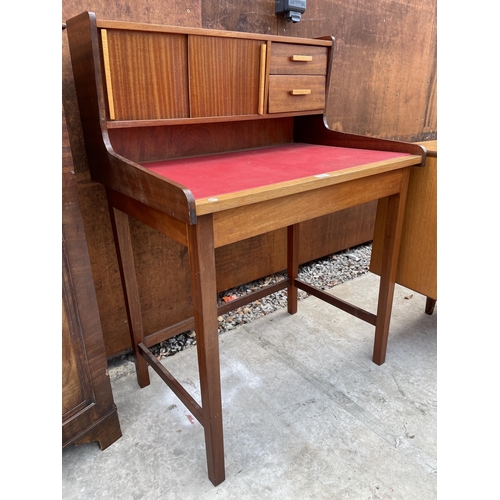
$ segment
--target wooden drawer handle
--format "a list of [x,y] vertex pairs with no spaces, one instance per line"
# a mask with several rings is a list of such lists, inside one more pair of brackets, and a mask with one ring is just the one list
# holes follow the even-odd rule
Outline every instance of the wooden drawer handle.
[[302,55],[292,55],[291,58],[292,61],[303,62],[307,62],[312,61],[312,56]]
[[309,89],[294,89],[290,91],[290,94],[296,96],[303,95],[307,95],[311,94],[311,90]]

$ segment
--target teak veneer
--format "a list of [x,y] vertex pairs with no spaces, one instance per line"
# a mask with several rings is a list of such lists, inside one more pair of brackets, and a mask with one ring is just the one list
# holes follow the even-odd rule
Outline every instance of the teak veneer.
[[[150,365],[204,426],[208,475],[215,486],[225,479],[217,315],[282,289],[288,289],[288,312],[297,313],[297,289],[304,290],[375,326],[373,361],[381,365],[385,360],[398,254],[410,167],[425,164],[426,148],[416,145],[330,131],[324,117],[330,94],[334,38],[308,39],[97,20],[95,14],[86,12],[67,22],[72,64],[91,176],[106,187],[140,387],[148,386]],[[378,199],[385,200],[384,231],[378,311],[374,315],[298,280],[299,223]],[[189,255],[193,306],[193,317],[145,337],[129,227],[130,216],[186,246]],[[287,280],[217,308],[215,248],[284,227],[287,231]],[[196,333],[201,395],[200,405],[150,352],[150,346],[194,326]]]

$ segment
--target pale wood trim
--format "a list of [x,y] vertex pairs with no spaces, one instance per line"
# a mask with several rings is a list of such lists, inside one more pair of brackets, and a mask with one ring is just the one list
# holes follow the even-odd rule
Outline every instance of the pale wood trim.
[[267,45],[263,44],[261,47],[260,56],[260,63],[259,86],[259,112],[258,110],[259,115],[265,114],[264,113],[265,86],[266,68],[266,59]]
[[274,198],[287,196],[337,184],[356,179],[398,169],[416,164],[421,161],[421,156],[410,155],[403,157],[390,159],[337,171],[302,178],[289,181],[221,195],[214,194],[209,197],[195,200],[197,216],[218,212],[268,200]]
[[292,61],[297,62],[311,62],[313,59],[313,57],[309,55],[292,55],[291,58]]
[[102,29],[101,32],[102,45],[103,55],[103,59],[105,75],[105,79],[108,97],[108,101],[109,115],[111,120],[115,120],[114,100],[112,83],[110,63],[109,53],[109,49],[107,33],[106,29]]
[[[265,89],[265,93],[264,98],[266,113],[268,113],[269,91],[269,79],[271,63],[272,47],[272,41],[268,40],[267,43],[267,55],[266,66],[265,73],[266,71]],[[265,115],[268,116],[270,115]]]
[[194,35],[213,36],[229,38],[238,38],[267,41],[270,40],[288,43],[331,47],[331,41],[329,40],[290,37],[274,35],[267,35],[252,33],[210,29],[201,28],[185,27],[130,22],[106,20],[97,20],[97,27],[100,28],[156,32],[174,33],[181,34]]

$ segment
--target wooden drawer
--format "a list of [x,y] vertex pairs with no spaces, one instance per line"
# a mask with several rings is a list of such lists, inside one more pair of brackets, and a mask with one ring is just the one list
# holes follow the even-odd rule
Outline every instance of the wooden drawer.
[[299,75],[295,76],[281,75],[271,75],[269,78],[269,113],[315,110],[323,109],[325,105],[325,88],[326,76],[321,76]]
[[270,63],[270,75],[289,74],[316,75],[326,75],[327,67],[327,47],[321,47],[296,44],[278,43],[273,43],[271,48]]

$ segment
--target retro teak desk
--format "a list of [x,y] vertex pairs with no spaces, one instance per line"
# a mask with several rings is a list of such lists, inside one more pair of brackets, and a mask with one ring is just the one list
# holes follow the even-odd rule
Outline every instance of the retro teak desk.
[[[97,20],[93,13],[83,13],[67,22],[72,64],[91,177],[106,187],[140,387],[148,386],[150,365],[171,388],[204,427],[209,479],[216,485],[225,479],[217,315],[287,287],[289,313],[297,312],[297,289],[302,289],[375,326],[374,363],[383,364],[385,357],[400,237],[410,166],[424,164],[426,152],[421,146],[335,132],[324,125],[325,98],[331,95],[330,82],[334,38],[308,39]],[[378,307],[376,315],[317,290],[298,279],[298,223],[376,199],[387,199],[384,243]],[[144,333],[128,221],[130,215],[188,248],[192,286],[193,318],[145,337]],[[288,227],[287,280],[217,308],[214,248],[284,227]],[[148,347],[194,326],[196,334],[201,393],[200,406],[151,353]]]

